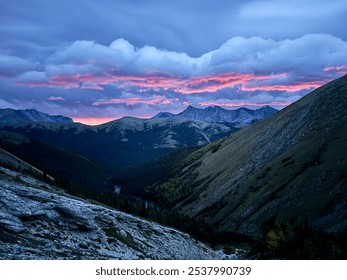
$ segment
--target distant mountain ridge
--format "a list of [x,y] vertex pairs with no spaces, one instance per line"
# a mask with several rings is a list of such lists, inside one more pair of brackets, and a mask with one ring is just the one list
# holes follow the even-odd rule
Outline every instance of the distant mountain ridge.
[[160,112],[152,118],[184,118],[197,120],[206,122],[221,123],[228,123],[248,125],[274,114],[279,111],[269,106],[265,106],[255,110],[249,109],[244,107],[234,110],[228,110],[218,106],[212,106],[202,109],[191,106],[188,106],[183,112],[176,114],[165,112]]
[[59,116],[52,116],[33,110],[18,110],[6,109],[0,111],[0,146],[8,150],[17,156],[25,159],[32,164],[46,170],[48,174],[53,173],[57,170],[64,173],[64,176],[78,180],[86,184],[85,180],[88,176],[87,184],[93,187],[101,177],[105,177],[113,165],[122,166],[127,166],[147,163],[176,150],[189,147],[197,148],[206,145],[237,131],[244,125],[237,125],[229,123],[208,122],[182,117],[173,118],[174,114],[168,113],[161,114],[161,118],[144,119],[132,117],[126,117],[96,126],[91,126],[73,122],[70,118]]
[[[185,110],[178,114],[174,114],[169,112],[160,112],[151,119],[188,119],[211,123],[216,123],[237,124],[248,125],[267,117],[279,111],[269,106],[265,106],[255,110],[249,109],[244,107],[234,110],[228,110],[218,106],[212,106],[202,109],[191,106],[188,106]],[[6,109],[0,109],[0,123],[5,124],[12,124],[24,122],[60,123],[73,123],[72,119],[68,117],[60,115],[51,115],[32,109],[17,110],[8,108]]]
[[0,109],[0,123],[9,123],[32,122],[38,122],[61,123],[73,123],[73,120],[71,118],[59,115],[51,115],[37,111],[37,110],[33,109],[17,110],[7,108],[9,109]]
[[15,141],[21,135],[33,140],[46,142],[64,147],[73,151],[97,158],[116,164],[133,164],[153,160],[175,149],[184,147],[201,146],[208,144],[238,130],[239,129],[217,123],[209,123],[188,119],[143,119],[131,117],[124,117],[124,118],[100,125],[96,126],[90,126],[77,123],[42,123],[38,122],[32,123],[25,122],[11,123],[0,123],[0,143],[6,143]]

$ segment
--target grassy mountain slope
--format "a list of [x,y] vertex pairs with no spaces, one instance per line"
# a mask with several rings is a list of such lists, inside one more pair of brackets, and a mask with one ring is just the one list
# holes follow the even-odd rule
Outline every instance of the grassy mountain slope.
[[[4,132],[2,131],[0,139],[0,146],[14,155],[22,159],[41,170],[46,174],[50,175],[58,179],[71,182],[79,185],[85,189],[94,190],[102,190],[105,186],[107,176],[114,175],[121,171],[120,168],[108,163],[85,156],[62,147],[41,141],[30,139],[20,134]],[[21,165],[21,170],[24,168]]]
[[313,228],[336,234],[347,231],[347,75],[318,89],[274,115],[234,134],[213,148],[207,147],[192,154],[191,158],[199,158],[195,161],[189,162],[181,172],[157,189],[161,194],[174,190],[175,194],[166,200],[166,205],[172,205],[183,214],[202,219],[222,232],[234,232],[259,238],[275,224],[283,223],[292,225],[307,224]]
[[131,165],[143,163],[153,160],[178,148],[193,146],[199,146],[208,144],[238,129],[221,124],[210,124],[193,120],[181,119],[169,119],[165,120],[159,119],[152,119],[148,120],[128,117],[98,126],[93,127],[75,123],[68,124],[54,123],[30,123],[2,124],[0,127],[0,138],[3,133],[11,133],[20,134],[24,137],[60,146],[84,155],[96,158],[114,164],[127,165]]

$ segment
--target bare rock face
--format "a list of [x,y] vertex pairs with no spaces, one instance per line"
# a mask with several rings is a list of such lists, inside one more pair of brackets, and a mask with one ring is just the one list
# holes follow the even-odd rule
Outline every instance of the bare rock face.
[[19,233],[24,231],[25,229],[25,228],[20,219],[15,216],[11,215],[12,214],[4,213],[0,212],[0,228],[4,230],[7,230],[14,233]]
[[171,228],[167,228],[103,206],[93,204],[88,201],[67,195],[61,190],[27,176],[0,167],[0,259],[212,259],[235,258],[235,255],[225,255],[220,251],[214,251],[207,246],[194,240],[188,235]]

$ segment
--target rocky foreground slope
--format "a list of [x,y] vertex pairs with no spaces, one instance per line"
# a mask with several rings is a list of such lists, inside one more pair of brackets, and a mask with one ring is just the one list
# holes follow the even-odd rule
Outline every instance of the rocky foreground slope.
[[0,166],[0,259],[212,259],[235,258],[235,255],[225,255],[220,251],[214,251],[207,246],[194,240],[188,235],[171,228],[167,228],[103,206],[65,194],[62,190],[23,174],[5,168]]

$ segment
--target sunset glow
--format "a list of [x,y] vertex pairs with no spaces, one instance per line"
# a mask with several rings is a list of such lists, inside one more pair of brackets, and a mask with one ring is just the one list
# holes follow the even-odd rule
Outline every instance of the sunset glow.
[[[103,85],[115,84],[119,88],[127,89],[125,88],[137,87],[140,91],[144,89],[161,90],[165,91],[169,90],[183,94],[195,94],[205,92],[211,92],[211,93],[228,88],[232,88],[238,85],[244,85],[250,82],[259,81],[265,81],[288,76],[287,73],[274,74],[268,75],[242,74],[231,72],[223,73],[198,77],[184,78],[171,76],[157,75],[144,76],[126,75],[106,74],[102,76],[96,76],[89,74],[65,76],[49,76],[48,81],[38,82],[19,82],[18,85],[23,85],[31,87],[40,87],[57,88],[72,89],[77,88],[101,90]],[[293,90],[289,84],[289,90]],[[117,102],[115,98],[114,105]],[[86,83],[90,86],[85,86]]]
[[79,117],[72,117],[73,121],[76,122],[85,124],[93,126],[94,125],[98,125],[112,121],[119,119],[120,117],[109,118],[97,117],[87,117],[83,118]]

